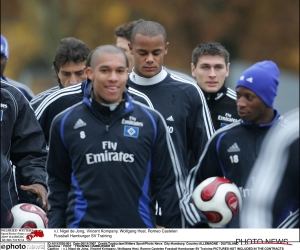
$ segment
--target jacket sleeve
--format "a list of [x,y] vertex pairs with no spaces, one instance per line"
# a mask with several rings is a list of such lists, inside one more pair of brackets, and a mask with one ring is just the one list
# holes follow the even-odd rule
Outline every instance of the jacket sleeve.
[[66,217],[65,215],[67,206],[68,198],[68,194],[70,190],[72,169],[71,168],[71,161],[64,143],[63,132],[62,135],[60,131],[63,127],[62,116],[60,115],[54,119],[51,127],[50,134],[50,141],[49,152],[47,162],[48,183],[49,189],[49,195],[48,199],[51,207],[47,214],[49,221],[48,228],[66,228]]
[[151,179],[153,184],[154,195],[157,200],[162,212],[161,219],[159,223],[161,227],[162,226],[169,228],[182,228],[182,221],[180,208],[179,203],[179,195],[177,191],[176,168],[180,168],[179,167],[174,158],[174,154],[172,152],[171,138],[162,119],[163,118],[159,118],[157,124],[157,135],[153,146],[152,155],[152,170]]
[[40,126],[30,105],[26,99],[21,95],[16,94],[15,97],[17,100],[18,107],[18,111],[16,120],[14,124],[14,128],[11,140],[10,158],[12,162],[17,168],[22,177],[22,183],[25,185],[30,185],[36,183],[43,184],[47,189],[46,182],[46,176],[45,165],[46,161],[47,153],[45,145],[45,139],[42,131]]
[[207,223],[208,223],[207,219],[204,215],[200,210],[196,208],[192,201],[192,196],[193,192],[198,185],[204,180],[210,177],[217,176],[222,176],[222,172],[221,167],[219,163],[219,156],[216,147],[218,141],[220,137],[215,134],[207,143],[202,154],[198,163],[190,172],[187,179],[186,184],[186,191],[183,197],[180,202],[181,205],[185,212],[184,214],[188,223],[188,227],[208,227]]
[[201,90],[198,86],[195,86],[194,92],[189,93],[190,97],[190,104],[191,108],[190,117],[188,125],[188,144],[187,144],[191,151],[190,164],[190,169],[196,165],[204,149],[205,145],[215,131],[213,125],[210,113],[204,96]]

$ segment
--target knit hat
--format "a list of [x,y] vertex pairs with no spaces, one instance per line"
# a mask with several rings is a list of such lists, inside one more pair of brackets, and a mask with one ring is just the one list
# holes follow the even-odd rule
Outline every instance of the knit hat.
[[279,78],[280,72],[276,64],[272,61],[266,61],[268,60],[256,63],[244,71],[241,75],[238,81],[237,80],[236,88],[241,86],[249,89],[257,94],[263,101],[268,107],[273,107],[273,103],[275,98],[277,94],[277,90],[279,82]]
[[8,49],[8,44],[6,39],[1,33],[1,55],[3,55],[8,59],[9,52]]

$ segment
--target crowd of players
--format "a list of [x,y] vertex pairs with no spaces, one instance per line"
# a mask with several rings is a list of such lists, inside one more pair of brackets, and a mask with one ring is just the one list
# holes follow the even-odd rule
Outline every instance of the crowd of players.
[[[293,179],[294,187],[287,185],[299,172],[299,154],[295,153],[299,151],[299,123],[286,145],[277,148],[277,157],[281,151],[286,159],[276,168],[283,178],[272,176],[272,164],[267,162],[259,164],[257,160],[269,155],[271,146],[266,141],[272,137],[275,145],[278,132],[268,136],[272,127],[280,127],[282,141],[288,136],[289,129],[294,120],[284,118],[273,105],[279,82],[279,70],[275,62],[266,60],[256,63],[244,71],[237,80],[235,91],[225,86],[225,81],[229,74],[229,53],[219,42],[202,42],[192,51],[191,77],[163,66],[163,61],[168,52],[169,45],[165,28],[157,22],[140,19],[117,27],[115,31],[116,45],[102,45],[91,51],[84,42],[72,37],[62,39],[57,48],[53,64],[59,85],[34,96],[27,87],[4,76],[4,69],[8,60],[8,42],[1,34],[1,223],[1,227],[10,227],[5,222],[7,212],[16,204],[22,202],[32,203],[45,208],[49,221],[49,228],[153,228],[157,227],[176,228],[208,228],[208,219],[193,204],[191,196],[196,186],[207,178],[214,176],[224,176],[238,185],[245,203],[245,212],[226,227],[258,227],[259,223],[251,224],[249,212],[254,203],[257,214],[267,222],[260,227],[299,228],[299,181]],[[280,201],[273,199],[268,202],[268,211],[256,192],[264,193],[263,188],[274,191],[273,198],[280,193]],[[273,189],[277,177],[282,186]],[[268,183],[270,177],[274,181],[259,189],[261,183]]]

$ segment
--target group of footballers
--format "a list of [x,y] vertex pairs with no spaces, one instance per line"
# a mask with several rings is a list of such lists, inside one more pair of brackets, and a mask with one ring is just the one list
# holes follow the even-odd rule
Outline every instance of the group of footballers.
[[[208,228],[208,219],[194,205],[191,197],[196,186],[205,179],[214,176],[223,176],[236,183],[247,205],[255,196],[254,190],[264,180],[257,181],[262,174],[252,170],[257,158],[266,153],[261,150],[265,138],[272,127],[280,126],[284,128],[290,126],[290,121],[281,116],[273,105],[279,82],[279,69],[273,61],[257,62],[242,73],[237,81],[235,91],[225,86],[225,81],[229,74],[229,53],[220,43],[206,42],[198,45],[192,52],[191,77],[164,67],[163,60],[167,54],[169,45],[165,28],[157,22],[140,19],[120,26],[115,31],[116,45],[102,45],[91,51],[85,43],[73,37],[61,39],[53,64],[58,80],[58,85],[35,96],[28,102],[10,81],[1,77],[1,141],[5,146],[1,150],[1,218],[18,202],[29,202],[42,206],[47,212],[50,228],[153,228],[157,227],[176,228]],[[267,212],[273,215],[266,227],[299,227],[299,180],[292,192],[286,187],[282,188],[281,201],[270,200],[274,208]],[[294,171],[292,177],[299,171],[299,155],[289,154],[284,164],[286,171]],[[299,148],[299,127],[287,144],[287,148],[293,150]],[[255,227],[244,221],[249,216],[245,214],[226,227]],[[1,36],[1,72],[3,59],[8,59],[8,53],[4,53]],[[290,174],[281,183],[288,183]],[[4,223],[0,222],[2,227],[10,227]],[[258,169],[268,168],[264,165]]]

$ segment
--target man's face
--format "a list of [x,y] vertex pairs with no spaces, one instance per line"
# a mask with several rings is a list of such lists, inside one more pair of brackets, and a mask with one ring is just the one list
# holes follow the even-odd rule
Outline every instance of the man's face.
[[215,93],[224,85],[225,79],[229,74],[229,62],[226,66],[225,60],[222,56],[216,55],[203,55],[199,58],[196,66],[191,62],[191,68],[192,74],[196,79],[198,84],[202,90],[208,93]]
[[126,66],[126,60],[122,54],[102,53],[97,55],[92,66],[87,68],[87,72],[88,78],[92,81],[94,90],[94,95],[97,102],[107,104],[115,104],[121,102],[123,93],[125,88],[128,77],[128,69]]
[[4,72],[7,62],[7,58],[3,55],[1,55],[1,77],[4,73]]
[[78,62],[76,63],[72,61],[66,63],[61,66],[58,73],[58,77],[60,80],[62,86],[65,87],[81,82],[87,79],[87,76],[85,70],[84,71],[85,66],[85,62]]
[[117,37],[116,44],[116,46],[123,50],[125,53],[129,63],[129,71],[130,73],[132,69],[134,64],[133,61],[134,60],[132,54],[130,53],[129,46],[128,47],[129,41],[125,38],[121,37]]
[[261,98],[252,91],[249,89],[241,86],[237,88],[236,87],[237,99],[236,101],[237,105],[237,109],[239,117],[246,122],[252,122],[256,124],[265,124],[270,122],[266,121],[266,117],[267,111],[269,108],[262,100]]
[[134,70],[136,74],[142,77],[150,78],[156,75],[161,71],[164,57],[167,53],[168,49],[168,43],[165,42],[163,35],[153,36],[154,37],[144,36],[140,34],[137,34],[134,39],[134,42],[129,44],[130,51],[133,56],[134,60]]

